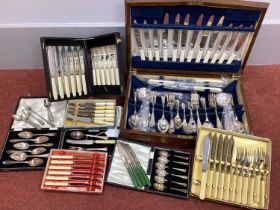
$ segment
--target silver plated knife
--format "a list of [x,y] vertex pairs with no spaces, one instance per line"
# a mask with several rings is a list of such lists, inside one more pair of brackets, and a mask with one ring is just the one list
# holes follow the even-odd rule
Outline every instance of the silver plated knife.
[[[149,35],[148,29],[146,28],[142,29],[144,30],[144,35],[145,45],[147,50],[146,51],[147,53],[146,57],[148,57],[148,60],[151,61],[153,60],[153,57],[151,45]],[[143,23],[145,25],[147,25],[147,21],[145,19]]]
[[[162,38],[163,42],[162,44],[163,46],[162,51],[162,55],[163,61],[168,61],[168,29],[166,28],[165,27],[162,31]],[[169,24],[169,15],[167,12],[164,17],[164,19],[163,23],[165,26]]]
[[208,162],[210,149],[211,147],[211,141],[212,137],[209,133],[204,139],[203,147],[202,160],[202,173],[201,184],[199,198],[203,200],[204,199],[205,199],[206,188],[207,178]]
[[[183,31],[182,29],[181,45],[181,46],[180,50],[178,48],[178,52],[179,50],[180,52],[179,59],[180,62],[184,62],[185,58],[186,50],[187,43],[188,31],[184,29]],[[190,15],[188,13],[185,17],[184,22],[184,26],[188,26],[189,24]]]
[[86,145],[101,144],[115,144],[116,140],[78,140],[66,139],[66,142],[70,144],[79,145]]
[[[172,43],[173,47],[172,58],[172,62],[176,62],[178,55],[178,43],[180,43],[179,36],[179,29],[174,29],[173,34],[173,41]],[[179,12],[176,16],[175,21],[175,25],[179,25],[180,21],[180,15]]]
[[229,199],[230,184],[231,180],[230,181],[231,175],[232,165],[233,149],[234,145],[234,141],[233,137],[231,137],[228,144],[227,156],[226,165],[226,172],[224,184],[224,189],[223,200],[224,200],[228,201]]
[[[156,61],[160,61],[160,57],[159,44],[159,30],[156,28],[154,28],[153,31],[153,35],[154,51],[154,56]],[[155,21],[154,19],[154,25],[157,25],[158,24],[156,19]]]
[[226,136],[224,140],[223,147],[222,156],[222,160],[220,164],[221,165],[220,168],[221,166],[221,171],[219,175],[219,183],[218,187],[219,185],[218,192],[218,199],[223,199],[224,180],[225,178],[226,165],[228,153],[228,149],[229,141],[228,137]]

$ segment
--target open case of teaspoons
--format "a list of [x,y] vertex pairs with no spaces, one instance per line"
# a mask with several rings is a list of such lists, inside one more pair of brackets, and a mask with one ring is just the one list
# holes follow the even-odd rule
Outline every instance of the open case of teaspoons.
[[121,40],[119,32],[86,38],[53,37],[41,37],[41,44],[45,75],[49,100],[54,101],[79,98],[87,96],[114,95],[123,95],[124,87],[123,66],[122,68],[120,60],[121,48]]
[[224,107],[214,98],[215,103],[211,103],[211,96],[217,97],[219,92],[231,94],[231,105],[236,119],[243,124],[243,133],[251,134],[251,128],[243,94],[240,79],[269,4],[259,2],[239,1],[177,0],[168,2],[159,0],[126,0],[127,67],[129,73],[125,97],[124,111],[122,119],[120,136],[125,139],[132,139],[154,144],[178,147],[186,146],[194,149],[197,130],[199,123],[211,123],[213,127],[221,127],[217,120],[217,115],[221,123],[223,117]]
[[198,133],[192,172],[191,189],[191,195],[201,199],[212,200],[217,202],[240,206],[255,209],[268,209],[269,204],[271,167],[272,147],[270,139],[258,137],[250,135],[239,134],[222,130],[210,128],[201,128]]
[[113,151],[116,139],[119,134],[119,120],[121,113],[121,109],[117,104],[116,100],[90,99],[82,99],[58,101],[54,102],[49,102],[49,107],[53,119],[49,118],[49,114],[48,110],[45,106],[49,99],[45,97],[20,97],[12,118],[11,124],[2,149],[0,159],[0,171],[27,170],[44,170],[50,150],[59,148],[75,150],[80,150],[100,152],[104,152],[110,155]]

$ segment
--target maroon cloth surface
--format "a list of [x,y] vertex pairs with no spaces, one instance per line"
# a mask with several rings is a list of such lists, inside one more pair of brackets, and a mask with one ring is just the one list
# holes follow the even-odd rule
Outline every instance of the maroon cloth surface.
[[[102,195],[95,195],[76,193],[48,192],[40,189],[43,172],[25,172],[0,172],[0,210],[15,209],[49,209],[66,210],[101,209],[156,209],[160,210],[169,209],[190,209],[200,210],[213,209],[217,210],[222,209],[238,209],[238,208],[223,204],[207,201],[202,201],[192,197],[188,200],[179,199],[126,189],[108,185],[106,185]],[[280,128],[279,124],[280,120],[280,65],[273,65],[269,66],[247,66],[242,76],[242,82],[245,96],[254,134],[259,136],[266,137],[271,139],[273,148],[271,180],[270,199],[270,209],[276,210],[280,209],[280,163],[280,143],[279,138],[280,132]],[[47,94],[45,83],[44,75],[42,70],[18,70],[12,71],[0,70],[0,147],[3,145],[7,131],[8,131],[14,110],[19,97],[28,95],[35,96],[41,96]]]

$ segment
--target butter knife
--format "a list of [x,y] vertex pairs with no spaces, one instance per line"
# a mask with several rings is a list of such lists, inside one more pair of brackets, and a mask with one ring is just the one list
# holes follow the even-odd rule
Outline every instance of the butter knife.
[[[190,40],[191,40],[188,47],[189,47],[187,59],[187,62],[191,62],[193,58],[194,54],[194,48],[196,44],[196,42],[198,38],[198,37],[202,35],[202,30],[193,30],[193,32],[192,36]],[[196,23],[196,26],[200,27],[202,24],[204,16],[205,15],[201,14],[198,19]]]
[[208,165],[209,154],[211,146],[211,140],[209,140],[213,137],[209,134],[204,139],[203,147],[202,160],[202,173],[201,184],[199,198],[203,200],[205,199],[206,186],[207,180],[207,175]]

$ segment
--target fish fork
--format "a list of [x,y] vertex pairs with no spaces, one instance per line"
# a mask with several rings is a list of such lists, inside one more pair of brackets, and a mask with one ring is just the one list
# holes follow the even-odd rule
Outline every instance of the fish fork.
[[265,154],[263,165],[263,172],[261,176],[261,181],[260,198],[260,204],[261,208],[265,208],[265,200],[267,199],[267,195],[265,194],[266,192],[266,175],[269,173],[268,170],[269,159],[268,154]]
[[238,166],[241,160],[240,149],[241,148],[237,148],[237,151],[235,161],[235,167],[233,172],[231,185],[230,190],[230,201],[234,202],[235,201],[236,193],[237,176],[238,174]]
[[261,171],[261,166],[264,161],[264,154],[265,154],[263,150],[259,148],[257,154],[257,158],[258,158],[257,162],[257,166],[255,182],[254,190],[255,194],[255,199],[254,197],[255,202],[259,203],[260,201],[260,187]]
[[242,167],[240,167],[237,179],[236,188],[236,195],[235,202],[240,203],[241,203],[242,195],[243,178],[243,168],[245,164],[245,149],[243,148],[241,148],[239,149],[243,151],[240,151],[240,166]]
[[248,202],[248,188],[249,174],[250,166],[252,162],[252,154],[250,150],[249,152],[246,148],[245,153],[245,171],[243,183],[242,199],[241,202],[243,204],[247,204]]

